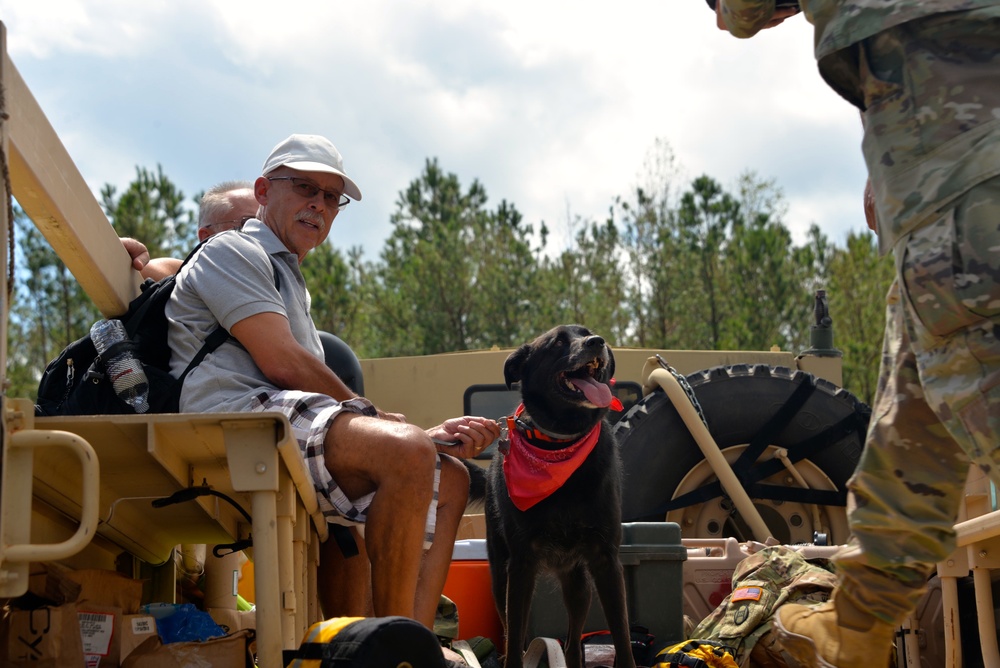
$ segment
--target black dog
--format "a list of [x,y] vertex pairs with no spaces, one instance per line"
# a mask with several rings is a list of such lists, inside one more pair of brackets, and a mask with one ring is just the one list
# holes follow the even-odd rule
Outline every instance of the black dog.
[[608,386],[614,372],[614,357],[604,340],[580,325],[556,327],[511,354],[504,364],[506,386],[520,381],[522,404],[516,417],[509,418],[509,441],[502,456],[494,457],[487,475],[486,492],[487,546],[494,598],[507,635],[507,668],[520,668],[527,638],[528,614],[537,574],[546,570],[559,577],[568,614],[567,661],[572,668],[584,667],[581,637],[591,601],[591,577],[596,587],[614,642],[618,666],[633,668],[623,571],[617,555],[622,537],[620,499],[621,467],[614,438],[604,417],[615,400]]

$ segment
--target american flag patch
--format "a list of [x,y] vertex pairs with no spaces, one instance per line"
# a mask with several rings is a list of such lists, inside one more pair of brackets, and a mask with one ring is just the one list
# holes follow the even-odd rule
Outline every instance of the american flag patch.
[[732,591],[731,602],[750,600],[759,601],[762,595],[762,589],[759,587],[743,587]]

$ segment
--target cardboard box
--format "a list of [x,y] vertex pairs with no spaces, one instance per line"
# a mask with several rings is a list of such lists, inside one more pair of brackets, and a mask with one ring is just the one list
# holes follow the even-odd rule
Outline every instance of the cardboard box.
[[[79,599],[81,589],[81,585],[68,577],[70,569],[54,563],[32,563],[30,567],[28,593],[48,605],[58,606],[67,603],[73,603]],[[19,607],[28,608],[39,607],[34,605],[25,605]]]
[[462,516],[455,540],[486,539],[485,519],[485,515],[481,513],[477,514],[466,514]]
[[10,610],[4,618],[0,635],[0,660],[0,664],[11,667],[30,666],[34,668],[58,668],[64,666],[84,666],[84,656],[77,607],[72,603],[59,606],[44,607],[33,610]]
[[132,614],[123,616],[121,625],[120,656],[123,662],[136,647],[149,638],[157,635],[156,620],[151,614]]
[[117,668],[120,664],[120,649],[122,613],[120,608],[109,606],[96,605],[90,602],[78,603],[78,615],[85,665],[89,668]]
[[178,642],[164,645],[158,636],[151,637],[134,649],[122,664],[122,668],[176,668],[180,666],[210,666],[214,668],[244,668],[250,659],[248,644],[252,631],[244,630],[234,634],[201,642]]
[[82,585],[78,601],[89,601],[95,604],[119,608],[123,614],[131,614],[138,613],[141,602],[143,584],[141,580],[132,579],[114,571],[98,569],[86,569],[67,572],[67,577]]
[[120,663],[120,626],[122,614],[118,608],[87,603],[71,603],[58,606],[51,606],[30,610],[10,610],[3,623],[3,650],[0,654],[0,665],[7,666],[29,665],[36,668],[43,666],[86,666],[90,668],[117,668]]
[[209,608],[207,611],[214,621],[228,633],[232,633],[240,630],[256,628],[256,615],[255,610],[246,611],[242,611],[220,608]]
[[[225,630],[228,635],[243,630],[251,630],[255,632],[256,626],[256,614],[255,610],[245,611],[239,611],[230,609],[214,608],[209,608],[207,611],[216,623]],[[255,640],[251,642],[251,651],[256,652]]]

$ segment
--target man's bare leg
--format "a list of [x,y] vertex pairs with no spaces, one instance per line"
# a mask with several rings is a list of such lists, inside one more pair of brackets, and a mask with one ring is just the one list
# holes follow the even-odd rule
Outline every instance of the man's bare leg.
[[343,414],[334,421],[325,441],[326,466],[348,498],[357,498],[370,492],[376,493],[367,513],[365,540],[371,564],[373,609],[376,616],[400,615],[415,619],[415,598],[422,554],[427,513],[433,493],[433,479],[438,454],[429,437],[417,426],[353,414]]
[[369,617],[374,615],[371,594],[371,573],[369,560],[364,541],[353,526],[350,531],[359,549],[359,554],[349,558],[344,556],[337,542],[332,536],[320,546],[320,563],[318,571],[318,591],[324,618],[343,617]]
[[[418,582],[415,607],[417,619],[429,627],[433,627],[440,595],[447,577],[456,533],[466,506],[468,493],[468,475],[463,465],[451,459],[443,459],[435,536],[431,549],[425,552]],[[364,541],[355,528],[350,528],[358,547],[359,555],[346,559],[333,538],[322,545],[319,584],[321,604],[325,618],[345,616],[373,616],[371,593],[369,560]]]
[[442,457],[442,464],[434,539],[430,547],[424,554],[424,559],[421,567],[415,605],[416,619],[432,629],[437,608],[447,576],[454,548],[454,541],[467,504],[469,489],[469,475],[463,464],[451,457]]

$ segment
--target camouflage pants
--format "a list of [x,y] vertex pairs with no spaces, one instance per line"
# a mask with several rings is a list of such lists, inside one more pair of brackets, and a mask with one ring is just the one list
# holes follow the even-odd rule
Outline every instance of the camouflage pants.
[[970,462],[1000,484],[1000,181],[999,177],[971,189],[934,223],[909,234],[896,248],[897,278],[889,293],[881,372],[869,433],[859,467],[850,482],[852,542],[836,559],[843,585],[851,597],[885,621],[896,621],[915,606],[936,563],[947,557],[955,547],[953,527],[960,506]]
[[896,282],[890,290],[880,379],[865,451],[850,485],[851,543],[836,559],[844,593],[885,621],[895,622],[916,605],[935,564],[954,551],[954,530],[970,462],[1000,483],[1000,233],[1000,52],[1000,6],[971,11],[943,13],[889,29],[857,45],[855,62],[864,99],[864,152],[876,197],[880,242],[896,254]]

